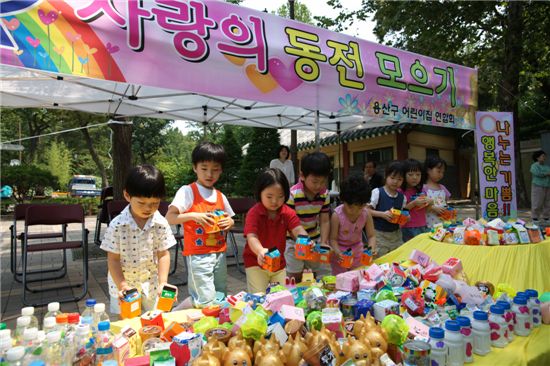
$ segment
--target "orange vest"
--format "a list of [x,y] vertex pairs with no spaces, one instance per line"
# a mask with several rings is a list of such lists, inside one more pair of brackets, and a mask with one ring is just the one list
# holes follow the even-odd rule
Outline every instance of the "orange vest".
[[[222,231],[219,232],[207,234],[204,227],[191,220],[184,223],[184,247],[183,256],[202,254],[217,253],[226,251],[226,242]],[[185,212],[211,212],[217,210],[224,210],[224,205],[222,195],[220,191],[216,190],[217,197],[215,203],[208,202],[200,194],[196,183],[192,183],[191,186],[193,193],[193,205]]]

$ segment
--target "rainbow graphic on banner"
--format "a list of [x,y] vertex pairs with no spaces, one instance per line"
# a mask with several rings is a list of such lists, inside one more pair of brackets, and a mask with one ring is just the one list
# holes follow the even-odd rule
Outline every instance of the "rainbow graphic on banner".
[[14,65],[68,74],[123,82],[127,81],[112,55],[119,51],[119,47],[110,43],[104,44],[87,23],[79,21],[75,16],[72,8],[64,2],[58,1],[54,2],[33,0],[35,1],[7,1],[2,3],[2,48],[12,48],[13,55],[10,63]]

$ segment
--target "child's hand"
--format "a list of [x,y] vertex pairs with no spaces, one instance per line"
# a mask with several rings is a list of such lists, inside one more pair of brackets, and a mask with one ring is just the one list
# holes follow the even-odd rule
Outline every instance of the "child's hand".
[[332,247],[333,253],[333,254],[336,258],[336,259],[339,263],[342,259],[342,251],[337,247],[333,248]]
[[260,266],[263,266],[265,262],[265,255],[268,251],[268,249],[266,248],[262,248],[258,254],[257,257],[257,261]]
[[119,298],[122,299],[123,299],[125,295],[124,293],[128,290],[132,289],[133,288],[126,284],[123,284],[119,290],[118,295]]
[[369,247],[371,251],[372,256],[374,257],[378,255],[377,248],[376,246],[373,246]]
[[428,197],[424,196],[421,196],[414,200],[414,205],[417,207],[421,207],[426,206],[430,204],[430,200]]
[[393,220],[393,214],[390,210],[386,210],[388,211],[383,212],[381,217],[387,221],[390,222]]
[[438,206],[433,206],[432,205],[431,210],[438,215],[442,214],[446,209],[444,208],[446,207]]
[[207,226],[214,225],[215,221],[214,220],[214,215],[211,213],[202,213],[196,212],[198,213],[194,213],[193,220],[198,224],[202,226]]
[[233,226],[234,222],[234,220],[226,214],[224,214],[224,216],[218,221],[218,225],[221,230],[224,231],[229,229]]

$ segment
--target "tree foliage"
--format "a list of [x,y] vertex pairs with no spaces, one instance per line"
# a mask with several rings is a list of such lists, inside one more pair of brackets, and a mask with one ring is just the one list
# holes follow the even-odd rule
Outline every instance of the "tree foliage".
[[[304,4],[298,1],[294,1],[294,19],[307,24],[314,25],[314,20],[312,14],[308,7]],[[288,18],[290,17],[289,8],[289,3],[285,3],[276,10],[276,14],[282,17]]]
[[132,146],[135,163],[138,164],[150,163],[160,150],[165,143],[165,130],[172,121],[160,119],[135,117],[133,120]]
[[224,147],[226,155],[226,159],[222,175],[219,182],[217,184],[221,191],[228,196],[236,193],[236,186],[239,179],[239,172],[242,160],[242,148],[240,144],[238,144],[234,131],[234,127],[230,126],[225,126],[223,136],[220,142],[223,147]]
[[44,168],[47,170],[56,178],[59,183],[61,189],[64,190],[73,174],[71,170],[71,163],[72,159],[70,151],[63,142],[59,142],[53,141],[50,145],[45,154],[46,163]]
[[36,194],[41,194],[45,188],[50,187],[55,189],[59,186],[59,182],[55,176],[47,170],[34,165],[21,165],[17,166],[4,166],[2,170],[2,185],[8,185],[12,187],[14,191],[14,196],[18,202],[22,203],[25,200],[31,198]]
[[237,193],[244,196],[251,196],[254,189],[254,183],[259,173],[266,168],[268,168],[271,160],[276,157],[280,142],[280,137],[276,129],[260,128],[254,128],[253,131],[251,141],[248,146],[246,156],[244,156],[239,173],[239,180],[237,184]]

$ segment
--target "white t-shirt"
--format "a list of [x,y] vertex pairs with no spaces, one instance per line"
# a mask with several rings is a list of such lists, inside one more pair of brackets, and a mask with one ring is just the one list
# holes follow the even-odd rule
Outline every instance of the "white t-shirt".
[[[142,230],[136,223],[130,211],[129,204],[122,212],[111,221],[103,239],[100,248],[106,251],[120,255],[120,262],[125,279],[129,286],[137,288],[145,299],[153,302],[157,295],[158,277],[158,263],[157,252],[168,249],[176,244],[171,228],[166,219],[157,211],[147,221]],[[118,289],[109,272],[108,277],[109,292],[111,297],[118,298]]]
[[[394,195],[390,194],[384,187],[379,187],[381,188],[376,188],[372,190],[371,195],[371,200],[369,204],[373,209],[375,209],[378,203],[379,198],[380,194],[379,189],[384,189],[387,195],[393,198],[397,197],[398,193]],[[405,195],[403,195],[403,207],[405,206],[407,201]]]
[[[184,213],[188,211],[192,206],[194,199],[193,191],[190,185],[185,185],[180,188],[177,192],[170,206],[174,206],[178,209],[180,213]],[[215,189],[210,189],[203,186],[197,183],[197,187],[200,195],[208,202],[215,203],[217,199],[217,194]],[[222,193],[223,204],[224,206],[224,210],[228,215],[229,217],[233,217],[235,214],[230,205],[225,195]]]
[[286,176],[290,186],[294,185],[295,181],[294,169],[293,165],[292,160],[288,159],[283,162],[282,162],[278,159],[273,159],[270,163],[270,168],[277,168],[281,170],[285,175]]

